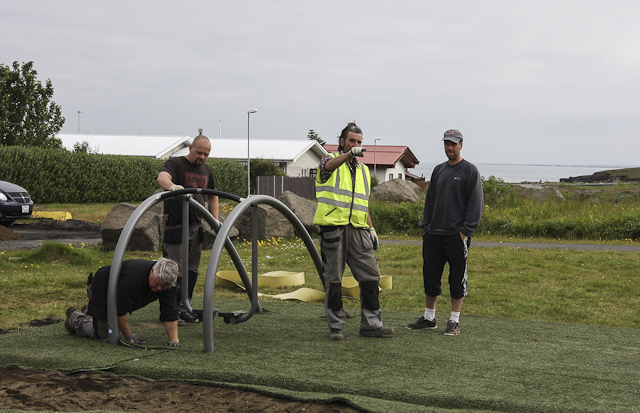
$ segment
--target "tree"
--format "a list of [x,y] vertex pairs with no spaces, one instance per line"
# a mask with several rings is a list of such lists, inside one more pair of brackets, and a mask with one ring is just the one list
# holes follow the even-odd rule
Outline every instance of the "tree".
[[259,158],[255,158],[250,160],[251,187],[255,188],[256,177],[261,176],[286,176],[286,173],[281,169],[272,161]]
[[61,108],[51,100],[54,93],[51,80],[47,79],[44,85],[36,79],[37,72],[33,68],[33,62],[23,63],[22,67],[14,60],[12,68],[6,65],[0,64],[0,145],[13,146],[35,146],[49,149],[62,147],[62,142],[54,136],[62,129],[65,119],[61,114]]
[[77,153],[86,153],[97,154],[99,153],[99,149],[98,147],[92,148],[89,144],[86,140],[82,142],[78,142],[74,143],[72,152]]
[[259,158],[254,158],[256,159],[251,159],[251,165],[250,167],[251,177],[254,178],[257,176],[286,176],[286,173],[281,169],[272,161]]
[[321,146],[323,146],[327,143],[322,139],[321,139],[319,135],[312,129],[308,131],[308,139],[311,140],[315,140],[319,142]]

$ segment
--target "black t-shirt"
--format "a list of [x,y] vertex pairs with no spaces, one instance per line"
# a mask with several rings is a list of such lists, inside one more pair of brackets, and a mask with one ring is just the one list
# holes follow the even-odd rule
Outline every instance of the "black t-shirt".
[[[122,263],[117,291],[117,316],[122,316],[144,307],[151,302],[159,300],[160,306],[160,321],[176,321],[178,317],[178,309],[176,301],[177,288],[170,288],[156,293],[151,290],[148,279],[151,270],[156,261],[136,260],[127,260]],[[107,320],[107,299],[109,279],[111,266],[103,266],[95,274],[91,284],[92,296],[89,302],[88,315],[100,320]]]
[[[181,185],[185,188],[198,188],[215,189],[214,177],[210,166],[205,163],[199,166],[193,165],[185,156],[167,159],[161,171],[169,173],[174,184]],[[164,206],[167,219],[167,225],[179,225],[182,221],[182,201],[174,200],[167,200]],[[194,208],[190,208],[190,223],[200,223],[201,217]],[[196,194],[192,197],[202,205],[205,206],[205,198],[203,194]]]

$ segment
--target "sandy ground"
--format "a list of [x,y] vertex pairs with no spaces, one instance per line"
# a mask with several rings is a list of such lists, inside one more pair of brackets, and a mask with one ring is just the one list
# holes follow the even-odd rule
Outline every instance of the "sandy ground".
[[147,382],[140,380],[118,377],[106,374],[85,372],[73,374],[67,374],[56,371],[24,370],[12,367],[0,367],[0,409],[17,409],[35,411],[50,411],[71,412],[91,410],[106,410],[149,413],[186,411],[193,412],[303,412],[323,413],[336,412],[357,412],[361,411],[342,403],[325,404],[293,401],[287,399],[272,397],[253,392],[230,388],[186,384],[174,382]]
[[42,245],[43,240],[53,240],[65,244],[79,245],[84,243],[86,245],[96,245],[102,242],[100,230],[101,225],[78,220],[58,221],[44,220],[31,223],[17,223],[9,227],[0,226],[0,251],[23,250],[32,250],[37,248]]

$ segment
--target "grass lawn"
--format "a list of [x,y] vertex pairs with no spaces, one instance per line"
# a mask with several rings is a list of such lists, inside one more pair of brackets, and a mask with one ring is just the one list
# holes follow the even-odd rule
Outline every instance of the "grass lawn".
[[[469,295],[465,300],[461,317],[462,335],[453,338],[442,335],[450,307],[446,277],[444,292],[438,303],[439,331],[410,331],[403,328],[424,310],[421,245],[383,244],[377,254],[382,274],[392,276],[393,288],[380,291],[384,322],[397,330],[390,339],[370,339],[357,336],[359,300],[345,297],[345,305],[350,315],[343,342],[330,342],[321,302],[301,303],[262,297],[264,312],[239,325],[227,325],[219,318],[214,319],[214,354],[203,354],[202,324],[179,329],[183,348],[171,352],[161,346],[167,340],[154,304],[131,315],[132,329],[150,343],[146,350],[101,344],[67,334],[61,324],[29,329],[18,327],[32,319],[63,318],[66,307],[86,303],[85,284],[87,274],[111,262],[111,253],[94,248],[77,248],[49,242],[37,251],[0,252],[0,329],[21,331],[0,335],[0,365],[66,371],[107,369],[110,373],[154,380],[169,380],[241,387],[301,400],[344,400],[364,410],[386,412],[409,411],[531,411],[536,412],[595,411],[640,411],[640,352],[640,283],[638,277],[640,253],[630,252],[511,248],[471,248],[469,259]],[[305,287],[321,290],[321,282],[302,241],[273,239],[260,242],[258,266],[260,273],[281,270],[305,272]],[[250,308],[245,291],[216,287],[213,307],[228,311]],[[195,293],[195,307],[200,309],[209,252],[203,253],[200,277]],[[251,243],[234,243],[246,267],[251,268]],[[299,288],[259,288],[264,295],[282,294]],[[160,253],[127,253],[126,258],[159,259]],[[226,252],[221,259],[219,270],[234,269]]]
[[[96,370],[154,381],[177,381],[239,387],[299,400],[316,401],[343,400],[360,409],[374,412],[469,411],[592,412],[637,411],[639,399],[637,385],[640,379],[640,330],[521,320],[511,318],[464,315],[462,334],[456,337],[443,336],[443,326],[431,331],[409,331],[402,327],[414,317],[415,312],[384,309],[384,323],[396,327],[396,335],[387,339],[365,338],[358,336],[357,302],[349,300],[347,310],[353,317],[347,323],[344,342],[329,341],[321,303],[263,302],[264,312],[239,325],[227,325],[219,318],[214,319],[215,353],[203,353],[202,324],[190,325],[179,330],[183,348],[169,351],[161,346],[167,339],[159,320],[157,306],[151,305],[132,314],[131,327],[150,344],[143,350],[100,343],[68,334],[60,324],[0,335],[0,364],[32,369],[71,371]],[[225,311],[248,309],[248,300],[218,297],[215,305]],[[194,306],[201,306],[201,300],[195,299]],[[447,312],[437,315],[446,320]]]

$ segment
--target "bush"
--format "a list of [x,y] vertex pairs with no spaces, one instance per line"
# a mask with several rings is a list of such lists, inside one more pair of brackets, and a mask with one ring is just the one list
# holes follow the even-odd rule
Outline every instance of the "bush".
[[[286,173],[279,168],[273,161],[266,160],[259,158],[251,159],[250,166],[251,180],[251,184],[252,192],[256,184],[256,176],[286,176]],[[246,181],[246,172],[245,174],[245,183]]]
[[568,200],[563,202],[551,201],[542,202],[523,197],[513,201],[514,206],[506,206],[499,203],[486,207],[477,232],[490,235],[511,236],[526,238],[539,237],[572,240],[636,240],[640,238],[640,202],[631,199],[623,203],[617,202],[618,197],[614,194],[600,194],[592,200],[573,196],[567,196]]
[[516,198],[516,194],[514,189],[510,184],[506,184],[501,178],[497,178],[491,175],[488,179],[482,178],[484,199],[485,205],[492,205],[496,204],[507,205],[512,205]]
[[239,196],[246,197],[246,191],[247,173],[245,167],[237,161],[226,159],[216,158],[218,159],[209,159],[207,162],[211,167],[213,171],[216,187],[216,189],[225,192]]
[[406,202],[398,203],[369,201],[369,207],[372,221],[378,233],[393,235],[398,235],[421,236],[421,231],[419,224],[423,217],[424,201],[415,203],[411,202]]
[[377,186],[379,185],[379,181],[377,176],[373,175],[371,177],[371,190],[372,190]]
[[81,153],[72,153],[63,149],[47,150],[35,147],[0,147],[0,163],[3,167],[0,173],[0,179],[10,181],[24,187],[28,190],[35,203],[72,203],[142,201],[152,194],[158,187],[156,177],[164,161],[149,158]]
[[[80,152],[70,152],[63,149],[47,150],[35,147],[0,146],[0,179],[14,183],[27,189],[35,202],[40,204],[55,203],[79,203],[142,202],[158,189],[157,176],[166,160],[132,156],[104,155]],[[241,164],[232,160],[215,159],[207,161],[213,170],[217,189],[237,195],[244,194],[244,183],[246,183],[246,172]]]

